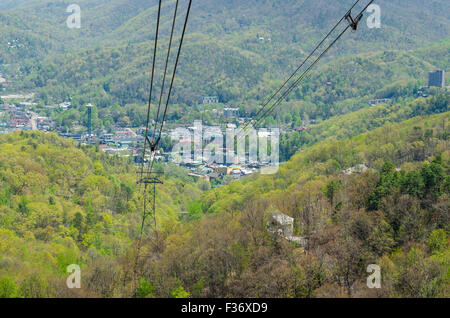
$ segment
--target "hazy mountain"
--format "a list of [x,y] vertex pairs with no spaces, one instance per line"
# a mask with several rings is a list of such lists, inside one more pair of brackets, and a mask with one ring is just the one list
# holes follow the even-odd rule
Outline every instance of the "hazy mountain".
[[[148,93],[150,69],[158,1],[128,0],[82,0],[77,2],[81,8],[81,29],[68,29],[65,22],[69,14],[65,11],[71,1],[30,1],[8,2],[2,6],[10,10],[0,11],[0,30],[5,40],[0,45],[0,64],[18,63],[19,76],[11,88],[24,89],[36,89],[44,92],[45,101],[58,101],[76,95],[81,102],[89,100],[100,106],[107,106],[116,102],[122,105],[130,103],[145,103]],[[192,105],[200,95],[208,94],[218,95],[223,102],[257,104],[284,80],[351,5],[354,1],[319,1],[292,0],[274,1],[258,0],[240,1],[196,0],[193,5],[186,41],[180,63],[179,76],[175,86],[173,103]],[[340,94],[347,97],[374,92],[382,86],[400,80],[425,79],[427,71],[436,67],[445,68],[448,64],[448,41],[441,42],[435,49],[426,49],[420,57],[421,63],[400,65],[405,60],[392,61],[379,70],[384,81],[377,81],[371,68],[370,55],[389,50],[414,50],[447,38],[450,30],[450,4],[443,0],[423,2],[418,0],[408,1],[378,1],[381,8],[382,28],[369,30],[364,19],[358,32],[346,34],[328,54],[322,64],[344,57],[326,70],[330,76],[314,73],[311,83],[317,88],[325,77],[332,81],[341,81],[342,76],[362,77],[366,90]],[[163,53],[166,48],[175,0],[163,1],[161,32],[162,37],[157,70],[159,75],[163,68]],[[180,34],[187,1],[181,1],[176,33]],[[351,59],[359,59],[356,54],[366,53],[356,75]],[[389,67],[409,68],[408,75],[401,73],[391,77]],[[359,11],[369,1],[362,1],[354,12]],[[16,40],[21,44],[13,48],[7,43]],[[305,99],[301,94],[293,99]],[[404,55],[395,53],[394,57]]]

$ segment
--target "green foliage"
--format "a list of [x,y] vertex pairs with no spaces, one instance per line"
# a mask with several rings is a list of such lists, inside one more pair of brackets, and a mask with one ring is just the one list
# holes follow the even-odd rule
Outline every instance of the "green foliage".
[[[202,196],[203,210],[211,213],[186,226],[171,238],[159,273],[169,280],[176,275],[187,290],[192,290],[195,297],[232,295],[239,297],[286,297],[291,294],[300,297],[335,297],[339,295],[377,296],[367,291],[357,291],[351,286],[365,285],[367,264],[383,264],[383,298],[417,294],[423,297],[439,297],[447,294],[448,253],[449,249],[445,231],[448,227],[448,194],[442,189],[449,171],[449,153],[442,135],[442,123],[449,113],[439,115],[419,117],[397,124],[390,124],[359,136],[342,140],[325,140],[299,152],[279,169],[277,175],[267,176],[259,175],[212,190]],[[294,233],[305,233],[309,239],[307,255],[301,253],[296,246],[278,237],[268,239],[263,215],[273,207],[295,218]],[[341,171],[363,162],[368,166],[368,170],[347,175]],[[440,253],[425,249],[426,245],[431,246]],[[426,134],[427,144],[421,142]],[[429,128],[434,134],[426,133]]]
[[172,297],[175,298],[188,298],[190,297],[190,293],[186,291],[182,285],[179,285],[172,293]]
[[[85,265],[94,257],[105,255],[112,257],[125,257],[132,245],[136,231],[139,226],[142,208],[141,193],[137,187],[135,169],[123,160],[97,151],[92,147],[78,146],[72,141],[60,138],[55,135],[36,132],[23,132],[0,136],[0,187],[1,191],[0,216],[0,279],[10,277],[14,280],[25,273],[33,273],[18,281],[17,296],[26,297],[52,297],[56,295],[66,295],[60,286],[64,286],[67,266],[73,264]],[[189,202],[194,202],[201,192],[198,186],[188,179],[180,186],[180,180],[168,175],[157,194],[158,204],[158,222],[162,233],[177,225],[179,212],[185,210]],[[145,231],[149,231],[151,224],[146,224]],[[10,284],[4,288],[10,293]]]
[[437,229],[439,230],[434,230],[430,235],[428,239],[427,244],[430,249],[432,253],[437,253],[441,252],[445,249],[447,242],[447,237],[445,231],[442,229]]
[[142,298],[150,297],[150,298],[154,296],[154,288],[152,284],[146,279],[140,276],[137,288],[137,297]]
[[198,200],[194,201],[192,201],[188,203],[187,208],[187,212],[189,213],[189,217],[193,219],[199,219],[202,215],[202,206],[200,201]]
[[374,192],[369,199],[368,208],[372,210],[380,209],[381,199],[386,197],[396,191],[410,195],[419,198],[431,197],[436,198],[443,194],[445,175],[445,171],[442,165],[442,155],[438,154],[434,160],[430,163],[425,163],[419,171],[418,170],[400,173],[395,170],[395,166],[391,163],[385,163],[382,168],[379,174],[379,180]]
[[[366,279],[365,264],[383,264],[383,279],[388,283],[383,296],[416,295],[435,297],[447,295],[445,274],[448,269],[448,190],[449,154],[444,133],[449,114],[443,113],[390,124],[358,136],[341,140],[327,139],[298,152],[273,175],[256,175],[228,185],[201,192],[203,185],[191,182],[182,168],[157,166],[168,172],[157,192],[157,240],[152,229],[153,221],[144,225],[144,238],[156,244],[143,244],[142,251],[149,259],[140,265],[146,276],[139,279],[136,292],[130,270],[134,265],[134,254],[142,209],[141,194],[136,186],[134,170],[118,158],[106,155],[92,147],[78,147],[72,142],[53,135],[33,132],[0,136],[0,184],[10,187],[0,208],[0,275],[5,293],[13,297],[72,297],[64,286],[67,265],[74,264],[82,265],[85,282],[83,295],[104,297],[123,296],[129,297],[137,293],[139,297],[307,297],[333,295],[342,291],[348,295],[355,295],[354,285]],[[303,254],[303,248],[267,231],[267,212],[269,207],[294,217],[294,234],[308,239],[308,254]],[[369,170],[345,174],[344,170],[365,163]],[[186,218],[179,217],[182,211],[189,212]],[[418,276],[413,285],[408,280]]]
[[5,277],[0,279],[0,298],[16,298],[17,296],[17,286],[12,279],[8,277]]
[[[34,1],[7,8],[2,14],[0,29],[5,40],[19,40],[18,48],[0,46],[2,60],[8,77],[16,79],[8,89],[38,90],[42,104],[59,103],[70,98],[75,108],[67,111],[53,111],[52,115],[66,130],[73,129],[74,122],[87,123],[85,104],[93,102],[93,126],[110,128],[116,125],[142,125],[146,117],[145,113],[151,65],[151,53],[147,48],[152,46],[153,31],[148,26],[148,21],[153,21],[157,11],[154,4],[120,0],[106,1],[79,1],[83,11],[83,27],[75,32],[61,25],[62,14],[65,10],[64,5],[53,1]],[[274,2],[230,2],[225,5],[205,0],[195,3],[196,16],[191,19],[178,73],[179,83],[173,93],[172,103],[167,119],[171,121],[191,121],[202,116],[209,122],[212,113],[196,106],[200,95],[218,95],[222,103],[231,103],[241,108],[243,115],[250,116],[255,114],[260,104],[281,84],[294,65],[301,61],[329,29],[331,24],[327,22],[337,20],[348,8],[346,3],[333,4],[324,0],[307,3],[293,3],[279,0]],[[297,127],[309,118],[317,121],[364,108],[369,97],[391,97],[398,101],[406,96],[411,96],[425,80],[431,67],[448,68],[448,40],[440,41],[449,35],[449,22],[442,14],[449,6],[442,0],[429,6],[414,0],[421,11],[413,4],[406,8],[390,2],[385,10],[402,11],[401,17],[383,22],[387,26],[376,30],[364,29],[354,37],[345,37],[339,50],[330,52],[329,59],[282,104],[283,112],[277,112],[264,123]],[[169,24],[163,23],[160,42],[163,48],[167,48]],[[425,12],[432,18],[425,27],[417,18]],[[163,61],[157,60],[157,76],[162,75]],[[163,17],[168,20],[172,10],[163,10]],[[437,110],[446,105],[435,104]],[[41,30],[39,35],[29,30]],[[422,27],[417,29],[413,21]]]
[[331,205],[332,207],[334,204],[334,202],[335,196],[338,190],[341,189],[342,185],[340,183],[333,180],[329,182],[324,189],[324,193]]
[[[281,141],[281,161],[286,161],[275,175],[255,175],[238,182],[226,179],[223,187],[211,189],[207,182],[193,183],[180,166],[158,164],[156,169],[165,171],[164,184],[158,187],[156,221],[144,223],[142,252],[146,260],[137,264],[144,274],[134,291],[135,244],[139,236],[144,194],[136,184],[135,168],[122,159],[104,154],[98,147],[81,146],[52,134],[29,132],[0,135],[0,297],[69,297],[75,295],[65,287],[67,265],[76,263],[83,266],[83,290],[76,296],[96,297],[137,296],[148,297],[229,297],[328,297],[333,296],[382,297],[449,297],[449,203],[448,94],[430,89],[430,98],[415,98],[419,86],[425,84],[427,72],[436,68],[448,69],[449,39],[428,45],[449,35],[448,1],[433,1],[432,5],[412,0],[406,8],[395,2],[386,3],[386,12],[403,12],[394,19],[385,19],[386,27],[346,37],[337,51],[330,51],[322,65],[283,101],[281,110],[266,118],[264,124],[282,126],[288,130],[307,124],[310,130],[284,135]],[[50,0],[1,1],[0,28],[4,40],[0,46],[1,73],[10,83],[6,91],[36,91],[40,112],[52,117],[67,131],[87,123],[86,103],[93,103],[93,128],[142,125],[146,115],[153,29],[147,27],[156,15],[155,4],[138,0],[78,0],[83,10],[83,28],[75,31],[61,26],[66,3]],[[312,1],[217,1],[198,0],[190,24],[167,120],[176,123],[201,117],[213,124],[213,110],[225,106],[196,107],[199,95],[218,95],[222,103],[239,106],[242,116],[252,117],[266,97],[276,89],[330,27],[330,23],[346,11],[346,2]],[[266,231],[268,209],[277,209],[294,218],[294,233],[307,241],[307,245],[291,243],[282,236]],[[372,292],[365,288],[366,264],[381,264],[383,271],[383,290]],[[70,99],[74,108],[67,111],[43,109],[44,105],[59,103]],[[394,104],[368,107],[367,99],[391,97]],[[167,48],[167,15],[170,10],[164,10],[160,44]],[[344,174],[343,170],[365,163],[369,171]],[[427,25],[413,22],[424,16],[429,17]],[[162,148],[171,149],[171,142],[164,138]],[[161,75],[162,63],[157,62],[157,75]],[[188,210],[186,219],[178,216]]]
[[[313,126],[307,131],[290,133],[283,135],[280,141],[280,160],[286,161],[301,149],[308,147],[318,142],[328,138],[332,138],[343,139],[358,135],[358,134],[378,128],[388,123],[400,122],[413,117],[445,112],[449,109],[450,94],[446,93],[440,93],[426,99],[420,98],[396,103],[393,105],[379,105],[362,109],[348,114],[336,116],[328,120]],[[423,139],[425,143],[430,136],[431,130],[427,130],[424,134]]]
[[27,298],[47,298],[51,296],[51,289],[47,282],[42,278],[40,274],[34,273],[26,276],[23,280],[21,284],[19,289],[19,293],[22,297]]

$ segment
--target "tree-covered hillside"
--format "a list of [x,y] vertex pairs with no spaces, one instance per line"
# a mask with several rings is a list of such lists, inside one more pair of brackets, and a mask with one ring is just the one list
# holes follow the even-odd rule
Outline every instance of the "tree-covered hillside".
[[[43,90],[43,100],[57,102],[69,97],[79,97],[83,103],[87,100],[99,105],[146,103],[157,7],[157,1],[124,0],[78,1],[82,11],[82,29],[69,30],[64,22],[68,15],[65,10],[71,1],[34,1],[30,0],[0,14],[1,31],[7,39],[17,38],[22,46],[18,49],[8,47],[7,42],[1,44],[0,55],[1,63],[19,63],[20,81],[13,82],[12,89]],[[262,0],[236,1],[200,0],[194,2],[185,48],[181,57],[180,70],[173,103],[187,105],[195,104],[200,95],[218,95],[223,102],[254,104],[272,92],[302,60],[329,29],[343,14],[353,1],[266,1]],[[336,84],[336,90],[347,90],[346,86],[355,83],[372,86],[368,93],[393,82],[385,68],[396,68],[401,71],[398,77],[417,78],[425,79],[426,73],[436,67],[448,68],[448,41],[441,43],[440,47],[414,61],[416,57],[401,51],[382,56],[386,50],[410,50],[445,39],[449,32],[448,5],[446,1],[436,0],[425,3],[416,0],[405,6],[402,1],[381,1],[383,20],[382,29],[369,29],[363,24],[359,32],[347,34],[327,56],[329,61],[344,56],[350,57],[330,66],[335,70],[328,79]],[[162,50],[167,44],[172,9],[175,1],[164,2],[162,29]],[[370,59],[383,60],[380,69],[371,67],[377,62]],[[350,55],[365,52],[361,60]],[[413,62],[418,62],[413,71],[404,68],[411,67]],[[322,72],[315,72],[313,78],[323,77]],[[183,26],[179,17],[178,31]],[[294,98],[301,100],[305,92]],[[159,62],[158,72],[164,68]],[[348,77],[343,83],[342,75]],[[313,81],[316,89],[318,83]]]
[[[361,133],[375,129],[389,123],[400,122],[414,117],[445,112],[449,111],[450,95],[437,91],[437,95],[426,98],[419,98],[412,100],[400,100],[392,105],[384,104],[369,107],[343,115],[339,115],[311,127],[308,131],[296,132],[288,132],[282,136],[280,144],[280,160],[283,162],[287,160],[292,156],[300,149],[307,147],[322,140],[332,137],[332,138],[341,139],[355,136]],[[387,91],[392,90],[393,94],[397,94],[399,90],[408,90],[412,87],[387,87]]]
[[[419,117],[397,124],[388,124],[371,132],[348,139],[323,141],[299,152],[273,176],[256,176],[210,191],[205,183],[194,184],[181,178],[174,167],[167,170],[168,174],[157,193],[158,232],[146,227],[142,254],[147,256],[138,263],[137,297],[328,297],[333,296],[448,297],[449,235],[449,185],[448,113]],[[50,134],[32,133],[17,133],[0,136],[0,183],[0,297],[130,297],[134,295],[135,246],[140,220],[142,199],[135,183],[135,169],[115,157],[108,156],[92,147],[78,147],[73,143]],[[301,247],[267,231],[271,210],[278,210],[295,218],[294,234],[308,238],[308,245]],[[383,289],[374,292],[364,288],[367,264],[379,264],[383,271]],[[66,286],[66,266],[74,263],[82,266],[83,289],[70,291]],[[343,170],[364,163],[370,168],[363,173],[343,174]],[[182,218],[177,212],[188,211]]]
[[[107,155],[96,147],[79,147],[72,141],[63,139],[53,134],[23,133],[0,135],[0,298],[9,296],[30,297],[45,297],[53,295],[49,289],[53,281],[65,276],[67,266],[74,263],[86,263],[96,259],[118,259],[128,253],[138,236],[141,221],[142,203],[142,191],[136,184],[136,169],[122,159]],[[179,213],[189,208],[191,201],[198,197],[205,185],[201,183],[196,184],[186,179],[184,171],[179,171],[178,167],[170,167],[167,177],[157,194],[159,230],[163,233],[169,230],[179,222]],[[15,282],[13,290],[6,289],[11,279]],[[147,224],[145,231],[151,226]]]
[[[450,67],[449,41],[447,40],[427,47],[409,51],[384,51],[341,58],[318,67],[291,95],[274,113],[265,120],[264,125],[301,126],[303,120],[311,119],[322,120],[368,107],[368,100],[374,98],[392,98],[394,103],[402,99],[414,98],[419,86],[426,84],[427,72],[438,67],[445,69]],[[104,127],[109,127],[123,117],[128,117],[133,125],[143,125],[145,120],[146,99],[148,99],[148,80],[150,76],[148,53],[145,45],[141,44],[138,49],[126,47],[111,51],[107,49],[90,50],[45,61],[39,69],[32,67],[30,74],[21,81],[21,85],[29,88],[40,87],[41,96],[45,102],[67,100],[71,98],[76,109],[61,114],[62,118],[76,120],[84,114],[85,110],[83,106],[90,102],[95,104]],[[168,113],[168,120],[177,120],[181,122],[190,122],[203,116],[209,125],[215,124],[211,110],[204,113],[204,109],[195,107],[198,98],[207,88],[209,93],[217,92],[222,100],[241,107],[241,116],[252,116],[268,95],[277,89],[283,82],[268,77],[269,67],[257,55],[247,56],[242,52],[218,47],[212,50],[210,45],[205,44],[203,51],[195,51],[196,44],[187,43],[184,55],[190,62],[183,65],[180,69],[173,93],[172,103]],[[211,61],[212,66],[203,70],[204,61]],[[159,91],[159,78],[155,90]],[[280,69],[273,74],[282,74]]]
[[[155,266],[162,262],[167,279],[173,276],[181,280],[186,288],[195,295],[212,296],[265,297],[373,297],[448,297],[450,283],[448,279],[449,260],[449,181],[448,113],[417,118],[398,124],[388,124],[372,132],[341,141],[327,140],[301,151],[280,168],[279,173],[273,176],[261,176],[214,190],[204,195],[201,200],[203,213],[210,214],[180,239],[174,236],[161,261],[150,265]],[[266,232],[271,210],[278,210],[295,218],[294,234],[309,238],[305,251],[281,237]],[[383,287],[377,291],[366,289],[366,268],[370,264],[378,264],[382,267]],[[345,174],[342,170],[365,163],[369,169],[362,173]],[[177,270],[188,258],[190,266],[182,271]],[[208,240],[198,240],[208,232]],[[208,251],[209,257],[196,258]],[[149,273],[148,278],[157,284],[153,276]],[[183,254],[183,262],[178,261]]]
[[[193,4],[189,34],[201,33],[217,41],[223,41],[230,45],[261,52],[264,47],[256,45],[255,35],[270,37],[276,43],[275,47],[291,47],[291,52],[304,50],[314,44],[315,39],[320,38],[345,12],[355,1],[351,0],[339,1],[335,0],[331,1],[322,0],[316,1],[296,0],[280,1],[256,0],[244,1],[196,0]],[[148,1],[140,0],[80,0],[76,2],[81,8],[85,27],[80,29],[78,37],[95,43],[101,41],[126,44],[132,42],[143,42],[154,38],[154,27],[150,22],[155,22],[157,11],[157,0]],[[389,1],[382,0],[377,3],[381,7],[383,20],[386,30],[379,30],[371,40],[375,40],[378,49],[389,48],[387,38],[396,41],[397,48],[404,49],[431,43],[446,37],[449,29],[448,14],[450,8],[447,2],[442,0],[435,0],[424,3],[419,0],[409,1],[407,6],[401,0]],[[3,1],[0,7],[5,13],[25,18],[29,20],[37,19],[46,22],[50,29],[43,29],[41,33],[45,36],[51,32],[59,35],[63,41],[69,42],[74,38],[66,36],[74,33],[65,27],[65,21],[68,14],[64,10],[72,3],[68,0],[57,1],[51,0],[23,0],[21,1]],[[162,32],[167,38],[170,19],[176,0],[163,1],[162,22]],[[360,49],[372,51],[376,44],[369,40],[368,47]],[[367,41],[367,35],[359,34],[356,41]],[[361,50],[353,46],[348,46],[347,51]],[[186,2],[180,1],[181,8],[186,8]],[[355,10],[361,10],[365,3],[361,3]]]
[[[426,88],[428,71],[450,68],[450,2],[445,0],[380,0],[382,28],[370,30],[362,20],[358,32],[348,32],[312,72],[260,125],[282,128],[279,171],[273,175],[253,174],[235,182],[227,175],[221,185],[187,176],[190,171],[169,163],[156,163],[155,170],[162,173],[153,202],[150,189],[137,182],[139,175],[132,157],[107,156],[98,144],[89,146],[38,131],[11,131],[0,134],[0,298],[79,297],[246,297],[450,297],[450,166],[448,89]],[[11,115],[47,116],[54,121],[59,131],[70,132],[88,124],[86,104],[92,103],[92,130],[142,127],[146,122],[158,0],[0,0],[0,69],[2,94],[35,93],[23,111],[8,106],[1,114],[3,128]],[[166,129],[202,118],[207,125],[239,124],[239,118],[224,118],[220,111],[225,107],[240,107],[240,117],[253,118],[262,102],[276,90],[355,0],[195,0],[167,117]],[[164,0],[154,95],[158,98],[175,0]],[[68,289],[66,283],[69,264],[79,264],[82,272],[82,289]],[[367,265],[376,264],[381,267],[382,289],[367,289]],[[81,7],[81,29],[68,29],[66,8],[75,2]],[[222,103],[198,106],[199,96],[217,95]],[[277,229],[275,214],[293,222],[292,228]],[[142,223],[143,212],[148,212],[155,202],[156,219]],[[389,103],[369,106],[369,99],[387,98]],[[19,99],[0,99],[0,104],[19,103]],[[70,100],[71,109],[52,106]],[[177,36],[184,20],[182,13],[177,20]],[[180,1],[180,13],[186,8],[187,1]],[[151,118],[155,118],[156,107],[152,107]]]

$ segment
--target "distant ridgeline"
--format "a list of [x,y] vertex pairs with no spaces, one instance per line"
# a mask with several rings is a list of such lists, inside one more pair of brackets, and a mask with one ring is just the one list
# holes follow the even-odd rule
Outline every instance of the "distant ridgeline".
[[[151,66],[151,40],[154,36],[154,26],[149,24],[156,15],[155,3],[142,4],[140,0],[115,0],[106,2],[98,0],[81,0],[77,2],[82,11],[81,29],[69,29],[65,24],[67,4],[46,0],[42,1],[6,1],[0,16],[0,32],[5,41],[0,47],[0,64],[8,64],[9,77],[14,77],[8,89],[37,91],[42,104],[57,104],[71,97],[76,110],[67,113],[76,118],[81,106],[91,103],[101,108],[100,117],[105,127],[117,124],[119,118],[128,117],[132,123],[140,124],[142,110],[147,99]],[[180,64],[179,81],[174,90],[173,109],[167,120],[192,121],[193,117],[200,118],[200,110],[192,111],[200,96],[217,96],[220,101],[236,107],[242,105],[247,116],[251,116],[268,95],[273,92],[337,19],[349,7],[347,2],[332,3],[322,0],[312,2],[264,1],[253,0],[244,2],[199,0],[195,2],[193,9],[194,14],[188,28],[188,36]],[[282,112],[275,112],[275,119],[269,118],[267,124],[299,124],[306,115],[313,119],[324,119],[361,108],[366,99],[385,98],[382,93],[386,86],[421,82],[425,85],[429,71],[449,68],[447,57],[449,42],[444,40],[450,32],[449,5],[445,0],[435,1],[431,4],[413,0],[407,8],[394,1],[382,4],[383,22],[381,29],[369,29],[363,24],[364,32],[347,35],[338,49],[330,51],[327,63],[314,72],[310,79],[292,93]],[[165,23],[161,29],[162,46],[167,45],[169,25]],[[163,10],[163,19],[169,19],[173,3]],[[420,17],[425,15],[430,17],[424,26]],[[160,76],[164,66],[160,62],[157,67]],[[390,20],[391,12],[403,13]],[[119,105],[120,116],[116,115],[115,105]],[[40,29],[39,35],[31,30]],[[262,42],[261,37],[272,39]]]

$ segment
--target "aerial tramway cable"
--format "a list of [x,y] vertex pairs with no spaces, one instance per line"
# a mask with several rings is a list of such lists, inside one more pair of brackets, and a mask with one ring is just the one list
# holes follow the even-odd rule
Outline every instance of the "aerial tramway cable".
[[[150,143],[148,136],[150,117],[151,105],[153,89],[156,60],[157,49],[158,43],[160,22],[161,14],[162,0],[159,0],[157,19],[156,31],[154,47],[152,66],[150,85],[150,91],[149,96],[146,123],[146,129],[144,143],[143,154],[140,172],[140,180],[138,183],[140,188],[142,187],[142,183],[145,165],[145,158],[147,143],[148,142]],[[147,210],[147,190],[149,184],[145,183],[144,188],[143,207],[143,211],[141,224],[139,232],[139,237],[137,242],[136,251],[136,255],[134,267],[133,272],[133,279],[135,286],[135,292],[137,289],[137,272],[139,257],[142,241],[143,232],[146,218],[148,217]]]
[[[156,60],[156,55],[158,42],[161,13],[162,0],[159,0],[158,13],[153,60],[151,78],[150,91],[148,104],[146,128],[142,160],[140,172],[140,178],[137,184],[145,184],[142,220],[140,226],[139,235],[136,252],[134,270],[134,276],[135,290],[137,290],[137,282],[138,260],[139,260],[145,223],[148,216],[152,214],[154,221],[154,226],[156,231],[156,217],[155,213],[156,207],[156,184],[163,183],[157,178],[148,177],[153,174],[153,166],[156,152],[159,146],[162,130],[164,125],[171,94],[184,38],[191,9],[192,0],[189,0],[189,2],[184,25],[173,73],[164,112],[160,125],[158,138],[156,140],[156,134],[163,96],[171,50],[178,11],[179,0],[176,1],[169,44],[165,63],[165,67],[162,85],[153,135],[151,141],[149,137],[151,107],[154,79]],[[147,190],[149,184],[153,184],[153,213],[147,213]],[[144,172],[145,168],[145,158],[147,147],[149,143],[152,156],[152,160],[147,172]]]
[[276,101],[270,108],[266,110],[260,118],[256,121],[255,126],[256,126],[266,117],[271,113],[273,112],[274,108],[278,106],[291,92],[303,79],[311,70],[323,57],[331,48],[344,34],[350,27],[350,25],[348,25],[338,36],[320,55],[301,75],[298,79],[294,81],[291,85]]
[[192,4],[192,0],[189,0],[186,16],[185,20],[178,50],[172,77],[164,111],[159,130],[158,137],[155,142],[155,148],[149,171],[152,172],[154,164],[156,152],[159,148],[162,132],[164,126],[171,95],[172,94],[173,86],[176,75],[177,70],[180,56],[184,40],[186,31]]
[[146,131],[145,135],[143,153],[141,171],[141,178],[142,178],[144,170],[145,160],[146,148],[148,140],[148,135],[150,119],[151,103],[153,91],[154,76],[154,72],[156,63],[156,58],[158,41],[159,33],[160,20],[161,14],[162,0],[159,0],[157,19],[156,33],[155,38],[153,57],[152,66],[151,78],[149,98],[148,100],[148,104],[146,124]]
[[[167,72],[169,61],[170,55],[173,39],[174,32],[176,21],[177,14],[178,10],[179,0],[176,1],[176,2],[173,20],[171,33],[169,43],[167,55],[165,65],[165,67],[163,79],[162,86],[160,94],[158,109],[155,122],[156,123],[158,122],[161,107],[162,101],[165,85]],[[156,141],[155,139],[157,126],[155,123],[155,125],[153,133],[153,143],[154,145]]]
[[[246,123],[241,131],[244,131],[249,125],[256,126],[276,108],[304,78],[332,47],[345,33],[350,27],[356,31],[359,22],[364,12],[375,0],[371,0],[368,4],[355,19],[351,15],[351,10],[362,0],[357,0],[350,9],[321,41],[293,73],[273,95],[268,99],[257,113],[253,119]],[[155,124],[153,132],[152,140],[149,139],[149,130],[151,103],[153,90],[154,77],[161,11],[162,0],[159,0],[159,5],[153,59],[150,89],[149,99],[147,113],[147,119],[143,153],[140,175],[140,184],[144,183],[146,193],[148,184],[152,183],[154,187],[153,200],[153,213],[155,214],[156,194],[156,183],[162,183],[158,180],[151,180],[144,178],[145,158],[147,143],[150,145],[152,154],[151,162],[148,166],[148,175],[152,175],[154,165],[156,152],[159,148],[163,129],[165,122],[178,66],[192,4],[192,0],[189,1],[182,33],[166,102],[162,118],[159,127],[158,136],[156,134],[161,107],[170,55],[175,27],[179,1],[177,0],[173,19],[172,28],[167,55],[164,74]],[[266,108],[297,74],[300,70],[345,19],[350,23],[316,59],[281,95],[266,111]],[[144,210],[140,230],[134,270],[134,279],[136,284],[138,261],[145,222],[147,216],[149,215],[146,210],[146,195],[144,201]],[[156,228],[156,219],[154,214],[155,222],[155,230]]]
[[[314,49],[298,67],[276,92],[265,102],[259,111],[255,114],[255,118],[257,118],[263,111],[267,106],[276,96],[289,82],[300,70],[313,55],[320,47],[330,36],[337,28],[346,17],[346,15],[344,15],[328,33]],[[348,12],[349,12],[362,0],[357,0],[353,5]],[[245,130],[250,124],[251,126],[252,121],[249,121],[242,129]]]
[[[351,16],[351,11],[361,0],[357,0],[353,5],[325,37],[315,48],[288,79],[270,98],[257,113],[254,118],[247,122],[240,131],[241,133],[251,125],[255,127],[277,107],[304,78],[342,36],[351,27],[355,30],[364,12],[375,0],[371,0],[354,20]],[[307,62],[319,48],[330,36],[344,20],[349,21],[349,24],[318,57],[281,95],[268,110],[264,111],[271,101],[273,101],[277,94],[281,92],[289,82]],[[348,18],[351,18],[352,23],[351,24]],[[238,136],[238,140],[243,136]]]

